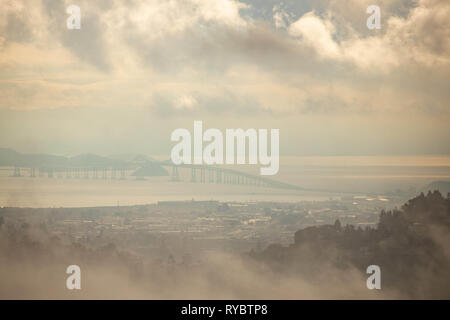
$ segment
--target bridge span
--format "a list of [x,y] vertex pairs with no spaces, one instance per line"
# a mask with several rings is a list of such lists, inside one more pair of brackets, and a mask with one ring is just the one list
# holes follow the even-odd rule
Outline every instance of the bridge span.
[[168,168],[169,172],[162,174],[156,174],[158,176],[170,176],[170,181],[177,182],[184,181],[179,171],[188,170],[188,175],[184,174],[183,177],[189,176],[186,181],[194,183],[209,183],[235,185],[244,185],[269,188],[296,190],[304,190],[303,188],[269,178],[248,173],[232,169],[208,165],[183,164],[177,165],[168,160],[166,161],[151,161],[139,164],[133,163],[129,163],[122,166],[104,166],[100,165],[88,166],[42,166],[37,168],[33,167],[15,166],[14,168],[10,168],[12,177],[23,177],[21,176],[73,179],[117,179],[124,180],[133,177],[138,180],[143,180],[149,176],[154,176],[155,174],[146,174],[146,169],[153,167],[158,167]]

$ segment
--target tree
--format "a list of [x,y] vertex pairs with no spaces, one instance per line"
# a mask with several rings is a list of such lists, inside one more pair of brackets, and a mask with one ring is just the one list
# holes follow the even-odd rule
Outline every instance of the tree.
[[342,227],[341,224],[340,220],[338,219],[337,218],[334,224],[334,227],[336,231],[340,231]]

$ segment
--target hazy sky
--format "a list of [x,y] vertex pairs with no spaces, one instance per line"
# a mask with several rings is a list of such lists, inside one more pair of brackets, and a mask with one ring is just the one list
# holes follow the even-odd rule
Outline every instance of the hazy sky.
[[[170,155],[170,133],[181,126],[192,130],[193,120],[203,120],[204,127],[231,128],[280,128],[280,153],[294,155],[446,154],[450,154],[450,1],[446,0],[294,0],[281,2],[265,0],[152,0],[114,1],[0,0],[0,147],[11,147],[23,152],[48,152],[68,155],[86,152],[105,154],[131,152]],[[68,30],[66,7],[74,3],[81,7],[81,30]],[[378,3],[381,8],[381,30],[368,30],[366,7]]]

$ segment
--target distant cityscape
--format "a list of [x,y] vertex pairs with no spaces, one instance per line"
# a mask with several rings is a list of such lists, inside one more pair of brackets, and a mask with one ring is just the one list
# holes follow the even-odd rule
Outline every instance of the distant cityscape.
[[[0,214],[7,221],[24,222],[28,221],[46,228],[54,236],[70,235],[71,240],[94,247],[112,242],[128,250],[135,248],[162,259],[167,258],[168,252],[181,259],[183,255],[190,253],[189,246],[199,251],[227,249],[231,252],[242,252],[255,248],[263,248],[272,243],[279,243],[287,245],[293,242],[293,233],[299,229],[315,225],[332,224],[337,218],[344,224],[352,224],[358,227],[375,226],[380,210],[386,207],[386,199],[377,199],[348,197],[340,200],[317,201],[307,201],[295,203],[283,203],[261,202],[250,203],[207,201],[162,201],[155,204],[139,206],[97,207],[89,208],[52,208],[32,209],[11,208],[5,207],[0,209]],[[163,244],[165,250],[160,250]],[[390,207],[396,203],[389,203]],[[147,241],[150,237],[154,241]]]

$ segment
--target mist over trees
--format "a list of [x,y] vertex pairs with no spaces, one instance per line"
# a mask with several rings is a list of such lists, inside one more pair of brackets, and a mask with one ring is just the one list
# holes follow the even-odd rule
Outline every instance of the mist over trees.
[[425,195],[422,193],[409,201],[400,208],[389,211],[381,211],[377,228],[367,227],[363,228],[352,225],[342,226],[338,219],[334,225],[313,226],[295,232],[295,243],[288,247],[272,245],[260,253],[251,252],[251,256],[261,262],[269,264],[273,269],[286,274],[298,275],[321,281],[330,267],[344,272],[348,269],[355,268],[363,272],[370,265],[379,265],[382,271],[383,289],[396,291],[401,297],[418,298],[450,298],[450,199],[443,197],[438,190]]
[[[342,225],[338,219],[334,224],[309,227],[295,232],[294,243],[288,246],[273,244],[262,250],[239,255],[226,253],[208,255],[206,260],[193,262],[193,257],[175,259],[168,250],[165,259],[147,259],[135,250],[120,248],[119,243],[105,242],[101,233],[94,239],[81,243],[71,233],[55,235],[51,232],[53,221],[59,216],[55,208],[43,221],[35,209],[2,208],[0,215],[0,298],[81,298],[192,299],[202,298],[233,299],[254,298],[258,299],[347,298],[450,298],[450,199],[442,196],[438,191],[422,194],[410,200],[399,209],[380,212],[378,226],[362,228],[354,225]],[[79,264],[82,271],[82,290],[71,292],[64,287],[67,265]],[[367,290],[366,285],[366,268],[370,265],[378,265],[381,269],[381,290]],[[5,210],[11,213],[5,216]]]

